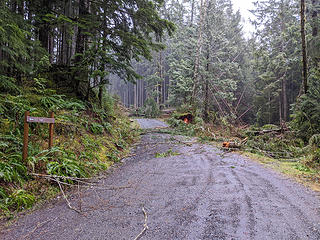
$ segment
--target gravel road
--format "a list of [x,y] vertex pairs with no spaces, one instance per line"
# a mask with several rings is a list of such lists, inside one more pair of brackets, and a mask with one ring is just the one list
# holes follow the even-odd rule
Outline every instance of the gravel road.
[[[255,162],[237,154],[223,152],[214,146],[198,143],[186,137],[155,133],[143,134],[140,142],[135,146],[131,157],[124,159],[123,163],[109,171],[105,176],[98,181],[99,186],[88,188],[82,186],[80,194],[76,190],[70,198],[72,206],[82,210],[80,214],[68,208],[66,202],[61,198],[32,213],[20,217],[18,221],[2,232],[0,239],[43,239],[47,240],[86,239],[134,240],[145,227],[149,227],[140,236],[140,240],[191,239],[227,239],[273,239],[277,240],[310,239],[320,239],[320,199],[318,194]],[[157,153],[171,153],[171,156],[161,157]],[[154,123],[146,123],[149,120],[144,119],[146,125]]]
[[165,123],[161,121],[154,119],[135,119],[138,123],[142,129],[146,129],[159,128],[167,127],[169,126]]

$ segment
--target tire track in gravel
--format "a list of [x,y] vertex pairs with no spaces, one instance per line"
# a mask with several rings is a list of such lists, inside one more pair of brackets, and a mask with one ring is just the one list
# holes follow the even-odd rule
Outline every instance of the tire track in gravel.
[[[282,192],[286,192],[283,186],[274,184],[267,178],[261,176],[255,172],[252,172],[248,170],[244,170],[241,174],[242,178],[246,179],[246,184],[252,188],[249,190],[251,195],[254,197],[262,199],[262,203],[266,205],[260,204],[260,211],[263,211],[263,217],[269,219],[274,219],[267,225],[269,226],[268,230],[272,229],[270,228],[276,229],[276,227],[282,226],[281,231],[290,233],[291,239],[320,239],[320,232],[314,224],[307,217],[304,212],[310,206],[306,206],[303,202],[299,201],[302,198],[294,198],[294,196],[290,195],[285,196]],[[294,225],[298,225],[304,231],[296,231],[294,227],[290,226],[293,221]],[[280,221],[276,220],[275,222],[275,217],[282,220]],[[252,180],[254,177],[255,181],[253,183]],[[251,182],[251,185],[247,184]],[[261,192],[263,197],[261,198]],[[290,198],[286,196],[290,196],[291,200]],[[275,234],[274,232],[271,234]]]

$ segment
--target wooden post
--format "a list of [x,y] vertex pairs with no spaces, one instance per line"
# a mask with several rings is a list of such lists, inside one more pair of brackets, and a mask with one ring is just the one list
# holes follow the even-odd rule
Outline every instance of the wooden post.
[[[53,137],[54,123],[49,123],[49,143],[48,148],[51,149],[53,145]],[[50,112],[49,116],[50,118],[54,118],[54,113],[52,112]]]
[[29,129],[29,125],[27,121],[27,119],[29,115],[29,111],[27,111],[25,112],[24,123],[24,130],[23,147],[23,156],[22,154],[23,161],[27,161],[26,160],[28,156],[28,139]]

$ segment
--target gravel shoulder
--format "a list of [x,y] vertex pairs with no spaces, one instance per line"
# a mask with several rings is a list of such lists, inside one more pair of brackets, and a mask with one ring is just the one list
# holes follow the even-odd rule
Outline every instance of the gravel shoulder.
[[[140,239],[160,240],[167,239],[253,239],[320,239],[320,195],[293,181],[249,159],[234,153],[226,153],[210,145],[197,143],[191,138],[154,133],[143,134],[141,140],[134,148],[131,157],[124,159],[121,165],[108,171],[104,177],[98,180],[99,187],[81,187],[81,192],[75,191],[69,198],[71,205],[78,209],[82,205],[80,214],[68,208],[66,202],[62,199],[41,209],[20,218],[8,228],[3,230],[0,239],[63,239],[134,239],[144,228],[145,220],[149,228],[142,234]],[[170,153],[165,157],[158,153]]]

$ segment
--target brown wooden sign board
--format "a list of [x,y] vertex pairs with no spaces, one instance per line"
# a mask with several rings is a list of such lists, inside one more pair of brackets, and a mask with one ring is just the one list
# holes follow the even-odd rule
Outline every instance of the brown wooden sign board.
[[29,116],[29,111],[25,112],[24,125],[24,132],[23,147],[23,151],[22,156],[23,154],[23,159],[25,162],[28,156],[28,142],[29,128],[29,124],[30,122],[37,123],[48,123],[49,125],[49,140],[48,147],[49,149],[52,148],[53,144],[53,129],[55,120],[54,117],[54,113],[52,112],[50,112],[49,118],[41,117],[33,117]]
[[35,117],[27,116],[27,122],[31,122],[42,123],[54,123],[55,121],[55,119],[53,118],[37,117]]

